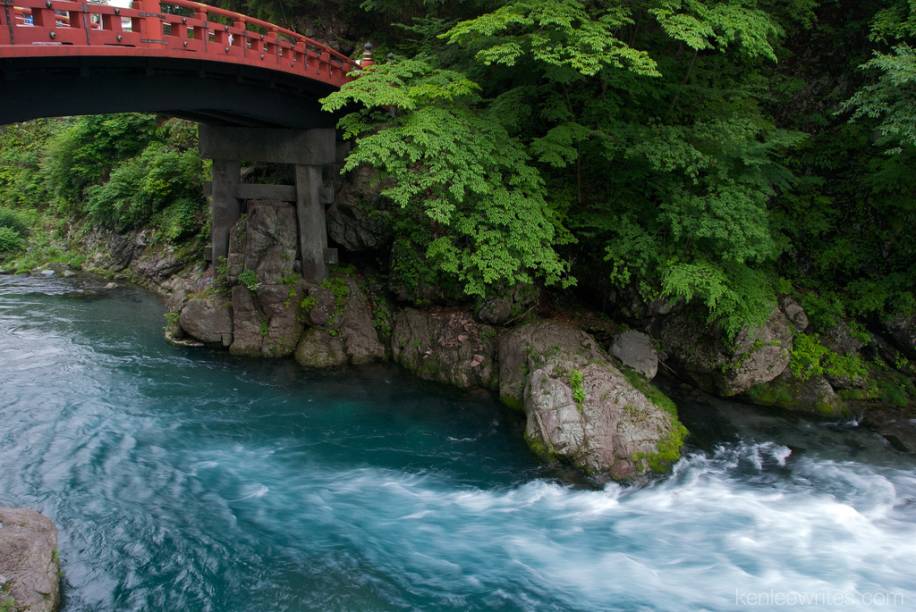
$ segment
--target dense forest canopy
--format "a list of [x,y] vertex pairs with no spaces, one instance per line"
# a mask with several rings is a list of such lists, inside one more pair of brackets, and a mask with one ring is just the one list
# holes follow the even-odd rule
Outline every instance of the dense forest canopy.
[[[846,315],[868,322],[913,313],[916,200],[916,3],[912,0],[515,0],[507,2],[234,0],[223,4],[326,39],[357,57],[371,39],[377,64],[323,102],[328,110],[342,113],[341,130],[356,143],[344,169],[377,168],[384,197],[376,214],[395,230],[389,268],[407,287],[440,286],[458,295],[481,296],[521,282],[575,290],[599,304],[692,301],[729,335],[765,320],[779,294],[794,293],[821,325]],[[0,219],[0,249],[19,249],[28,209],[45,206],[122,230],[155,220],[169,241],[193,234],[206,225],[198,190],[204,165],[196,156],[188,125],[129,115],[31,124],[4,129],[0,189],[5,211]]]

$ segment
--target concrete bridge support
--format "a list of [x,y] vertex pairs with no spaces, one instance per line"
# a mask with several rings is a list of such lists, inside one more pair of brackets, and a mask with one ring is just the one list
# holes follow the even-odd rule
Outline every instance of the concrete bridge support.
[[[292,130],[288,129],[221,127],[202,124],[200,128],[200,156],[213,160],[211,199],[212,223],[212,257],[214,263],[228,254],[229,232],[241,216],[243,201],[249,199],[269,199],[290,202],[296,209],[302,274],[305,279],[312,282],[319,282],[327,277],[327,264],[337,258],[328,250],[325,214],[325,205],[331,203],[331,191],[322,186],[322,168],[336,163],[336,135],[333,129]],[[242,184],[240,177],[242,161],[249,162],[291,164],[295,166],[296,186]]]

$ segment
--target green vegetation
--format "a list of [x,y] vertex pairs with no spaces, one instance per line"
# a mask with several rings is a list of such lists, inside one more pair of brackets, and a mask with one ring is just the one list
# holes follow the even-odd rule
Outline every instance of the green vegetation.
[[260,286],[256,273],[253,270],[245,269],[238,274],[238,282],[252,292],[256,292]]
[[869,374],[867,366],[859,355],[843,355],[832,351],[821,343],[815,335],[807,334],[798,334],[795,339],[789,367],[793,375],[798,379],[804,381],[816,376],[827,375],[844,379],[865,379]]
[[579,411],[582,412],[586,397],[583,374],[580,370],[576,369],[570,373],[569,382],[573,397]]
[[154,228],[153,241],[183,245],[206,229],[208,220],[201,189],[207,170],[197,153],[195,124],[186,121],[159,119],[153,115],[121,114],[36,121],[0,127],[0,262],[8,260],[16,271],[25,271],[50,263],[77,264],[75,253],[84,252],[83,238],[90,228],[101,227],[120,232],[142,228]]

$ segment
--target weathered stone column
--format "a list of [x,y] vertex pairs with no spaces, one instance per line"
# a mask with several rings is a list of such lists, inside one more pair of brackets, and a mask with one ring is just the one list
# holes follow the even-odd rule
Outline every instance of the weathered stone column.
[[214,159],[212,166],[212,190],[211,201],[212,223],[211,235],[212,243],[212,261],[215,266],[221,257],[227,257],[228,251],[230,230],[240,218],[241,210],[241,203],[237,196],[240,180],[240,161],[234,160]]
[[297,212],[302,269],[303,278],[311,282],[319,282],[327,278],[327,265],[325,259],[327,247],[327,231],[324,205],[321,200],[322,171],[320,166],[304,165],[296,165]]

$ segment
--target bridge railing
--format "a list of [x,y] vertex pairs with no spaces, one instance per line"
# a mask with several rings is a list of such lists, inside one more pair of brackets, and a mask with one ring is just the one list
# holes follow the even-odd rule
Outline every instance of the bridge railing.
[[130,8],[70,0],[0,0],[0,57],[16,54],[32,56],[55,55],[127,55],[184,57],[251,65],[300,75],[339,85],[347,80],[346,74],[356,68],[355,61],[315,40],[274,24],[231,11],[187,0],[135,0]]

